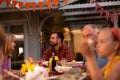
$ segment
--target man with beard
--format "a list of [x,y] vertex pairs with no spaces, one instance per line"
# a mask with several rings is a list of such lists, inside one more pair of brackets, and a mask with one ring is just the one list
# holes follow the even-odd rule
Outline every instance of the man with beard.
[[50,60],[48,59],[52,57],[52,53],[54,53],[55,56],[58,56],[59,60],[66,59],[68,61],[72,61],[73,59],[73,54],[71,50],[67,45],[63,44],[63,42],[64,38],[63,33],[59,32],[53,32],[50,37],[50,48],[49,46],[43,54],[42,60],[48,61]]

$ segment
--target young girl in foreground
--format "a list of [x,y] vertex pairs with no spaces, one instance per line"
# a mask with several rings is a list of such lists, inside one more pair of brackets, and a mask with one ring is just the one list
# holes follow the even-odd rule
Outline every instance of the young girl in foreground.
[[120,80],[120,34],[118,28],[114,28],[116,27],[112,28],[106,28],[102,30],[101,31],[98,35],[98,40],[97,49],[96,47],[98,55],[102,57],[106,57],[108,58],[108,62],[107,64],[102,71],[100,71],[96,63],[95,57],[94,54],[94,49],[92,49],[87,41],[83,41],[81,45],[80,44],[80,49],[83,56],[86,58],[87,62],[87,67],[89,71],[90,75],[92,79],[93,80]]

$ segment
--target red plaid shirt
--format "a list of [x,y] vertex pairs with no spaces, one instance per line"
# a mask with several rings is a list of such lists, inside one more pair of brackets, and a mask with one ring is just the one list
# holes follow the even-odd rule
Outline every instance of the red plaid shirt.
[[[74,57],[73,58],[73,54],[70,48],[67,46],[63,44],[60,46],[58,51],[54,51],[56,57],[57,56],[58,56],[60,60],[65,59],[68,61],[72,61]],[[49,58],[53,57],[52,56],[53,48],[51,46],[49,47],[48,48],[43,54],[42,60],[49,61]]]

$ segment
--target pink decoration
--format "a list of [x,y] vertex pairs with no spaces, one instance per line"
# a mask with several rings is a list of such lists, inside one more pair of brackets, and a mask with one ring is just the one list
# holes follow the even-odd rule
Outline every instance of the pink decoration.
[[113,22],[114,20],[114,14],[110,14],[111,21]]
[[90,0],[90,3],[92,3],[96,1],[97,0]]
[[114,18],[117,23],[118,23],[118,14],[114,14]]
[[100,7],[101,6],[97,3],[96,2],[95,10],[98,10]]
[[108,20],[110,16],[110,13],[108,12],[106,12],[106,20]]
[[100,8],[100,15],[102,16],[104,12],[105,12],[103,8]]

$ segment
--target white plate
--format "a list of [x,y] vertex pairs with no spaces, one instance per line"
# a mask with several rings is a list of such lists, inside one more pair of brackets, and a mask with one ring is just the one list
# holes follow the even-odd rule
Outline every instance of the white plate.
[[47,78],[47,80],[56,79],[59,77],[57,76],[51,76]]
[[72,67],[68,67],[60,66],[56,66],[55,69],[57,72],[61,73],[71,71],[69,70],[73,68]]
[[70,66],[83,66],[83,61],[76,61],[78,62],[73,63],[75,62],[67,62],[67,65]]

